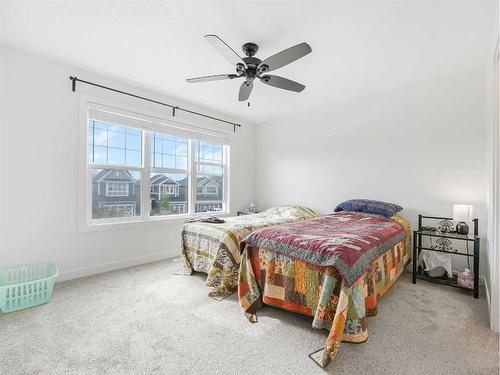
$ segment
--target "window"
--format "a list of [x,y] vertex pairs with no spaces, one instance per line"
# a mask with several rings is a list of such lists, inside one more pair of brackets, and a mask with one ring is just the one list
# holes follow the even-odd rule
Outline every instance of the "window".
[[175,195],[176,187],[174,186],[164,186],[164,194],[173,195]]
[[195,212],[201,212],[224,211],[224,181],[225,169],[224,146],[220,144],[209,143],[202,141],[195,141],[195,168],[197,177],[196,180],[196,193]]
[[[216,211],[220,212],[227,211],[228,207],[225,190],[227,186],[227,139],[220,136],[207,136],[203,133],[165,124],[156,117],[152,118],[146,115],[130,114],[125,111],[89,103],[86,120],[86,174],[88,182],[86,206],[87,225],[146,220],[155,217],[169,217]],[[214,139],[209,141],[195,139],[199,136]]]
[[[129,194],[129,185],[128,183],[118,182],[106,182],[106,196],[128,196]],[[118,172],[120,171],[116,171],[114,172]]]
[[[150,195],[151,207],[150,215],[153,216],[165,215],[184,214],[188,214],[188,204],[190,200],[188,190],[189,178],[189,174],[186,170],[185,173],[171,173],[167,170],[165,171],[155,168],[155,172],[150,174],[150,180],[155,192]],[[155,189],[157,185],[159,189]]]
[[88,162],[89,174],[92,178],[92,191],[91,216],[92,220],[140,216],[141,212],[142,152],[142,131],[138,129],[127,127],[95,120],[89,120],[88,125]]
[[170,136],[154,132],[151,136],[151,163],[152,167],[161,168],[187,170],[188,160],[188,140],[176,137]]
[[150,180],[152,185],[158,185],[158,190],[159,194],[151,196],[151,205],[150,216],[185,214],[189,212],[187,209],[191,200],[188,190],[190,172],[188,166],[189,143],[188,139],[155,132],[150,133],[150,153],[151,167]]
[[186,208],[185,204],[173,204],[173,207],[174,213],[178,214],[182,214],[186,212]]
[[218,203],[198,203],[196,204],[196,208],[197,212],[206,212],[221,211],[223,207],[222,204],[222,202]]
[[108,217],[130,217],[134,215],[135,209],[135,205],[134,203],[130,204],[110,204],[102,203],[104,204],[100,204],[100,209],[104,212],[106,212]]
[[218,194],[218,187],[216,186],[206,186],[205,189],[205,194],[216,195]]
[[179,186],[169,185],[165,186],[163,186],[163,194],[169,195],[173,195],[178,196],[179,192]]
[[90,121],[88,130],[89,146],[89,159],[93,164],[112,165],[128,165],[138,167],[142,165],[142,134],[141,130],[95,121]]

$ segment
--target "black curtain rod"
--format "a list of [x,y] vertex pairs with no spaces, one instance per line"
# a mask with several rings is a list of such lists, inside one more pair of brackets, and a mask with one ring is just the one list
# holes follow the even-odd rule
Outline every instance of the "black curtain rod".
[[165,103],[141,96],[116,89],[88,81],[80,79],[74,76],[70,76],[69,78],[72,82],[72,91],[75,92],[76,90],[76,82],[80,82],[107,90],[115,92],[136,98],[154,103],[160,105],[172,108],[172,114],[174,118],[175,116],[176,110],[184,111],[185,112],[203,117],[228,124],[233,125],[233,131],[235,132],[237,127],[241,127],[240,124],[235,123],[215,117],[204,114],[201,113]]

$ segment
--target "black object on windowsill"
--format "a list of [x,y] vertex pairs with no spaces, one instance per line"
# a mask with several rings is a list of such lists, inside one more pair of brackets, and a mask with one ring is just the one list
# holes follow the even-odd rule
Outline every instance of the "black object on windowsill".
[[[479,262],[480,238],[478,235],[478,218],[474,219],[474,234],[463,234],[459,232],[457,226],[457,232],[441,232],[436,230],[432,227],[422,225],[423,219],[434,220],[453,220],[450,218],[418,215],[418,230],[413,231],[413,253],[412,264],[413,270],[412,281],[415,285],[417,278],[436,283],[452,286],[471,291],[467,287],[459,285],[456,277],[443,279],[427,275],[423,268],[417,264],[421,250],[432,251],[468,257],[467,259],[473,258],[473,273],[474,281],[473,294],[474,298],[479,298]],[[465,241],[467,252],[459,252],[453,248],[453,251],[446,250],[434,247],[426,247],[422,246],[422,238],[425,236],[432,238],[438,238],[461,241]],[[473,254],[469,254],[468,244],[473,241]]]
[[216,224],[220,224],[225,223],[225,220],[215,217],[205,217],[200,219],[200,222],[207,223]]
[[237,216],[251,215],[252,214],[259,213],[259,211],[250,212],[246,211],[238,211],[237,214]]
[[225,220],[212,216],[208,217],[196,218],[186,221],[189,223],[190,222],[200,222],[214,224],[220,224],[225,223]]

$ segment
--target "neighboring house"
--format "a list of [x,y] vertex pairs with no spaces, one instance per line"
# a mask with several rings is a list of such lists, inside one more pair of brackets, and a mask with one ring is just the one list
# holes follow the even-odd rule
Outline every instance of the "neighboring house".
[[93,218],[130,216],[139,215],[140,211],[140,188],[135,178],[131,175],[129,171],[123,170],[117,170],[103,169],[93,177],[93,205],[92,210],[93,214]]
[[197,177],[197,186],[196,203],[195,212],[219,211],[222,210],[223,194],[223,176],[209,176],[207,177]]
[[[140,214],[140,183],[126,170],[120,171],[108,169],[104,169],[94,176],[93,193],[93,218],[133,216]],[[188,203],[187,190],[188,179],[186,178],[177,181],[165,174],[158,174],[150,178],[150,188],[151,210],[154,215],[173,214],[183,214],[188,212]],[[195,212],[221,211],[223,207],[223,178],[219,176],[197,177],[197,190],[195,208]]]
[[187,213],[188,207],[186,193],[187,195],[187,178],[177,181],[176,181],[164,174],[159,174],[152,177],[150,181],[150,188],[151,210],[157,214],[161,214],[162,206],[160,203],[163,199],[170,208],[168,209],[169,213],[180,214]]

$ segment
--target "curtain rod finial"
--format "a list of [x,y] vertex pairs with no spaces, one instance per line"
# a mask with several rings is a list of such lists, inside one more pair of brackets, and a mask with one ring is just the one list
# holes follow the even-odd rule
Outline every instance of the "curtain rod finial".
[[77,77],[69,76],[71,77],[69,77],[72,82],[72,91],[75,92],[76,90],[76,85]]

